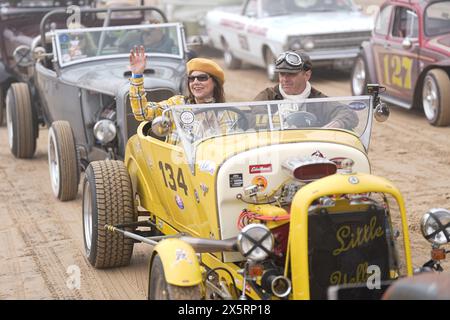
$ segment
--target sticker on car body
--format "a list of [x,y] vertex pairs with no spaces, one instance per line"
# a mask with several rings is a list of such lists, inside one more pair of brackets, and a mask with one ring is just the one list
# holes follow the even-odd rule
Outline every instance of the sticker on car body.
[[243,185],[243,174],[241,173],[238,173],[234,174],[230,174],[229,177],[229,182],[230,188],[235,188],[244,186]]

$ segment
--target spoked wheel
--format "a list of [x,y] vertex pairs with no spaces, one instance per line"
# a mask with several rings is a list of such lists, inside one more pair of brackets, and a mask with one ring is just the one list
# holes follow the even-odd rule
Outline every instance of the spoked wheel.
[[367,84],[368,83],[367,78],[367,73],[366,62],[364,57],[360,55],[356,58],[355,64],[352,71],[351,86],[352,94],[356,96],[362,95],[365,93]]
[[224,41],[223,39],[223,44],[224,52],[223,54],[225,66],[229,69],[231,70],[240,68],[242,64],[242,61],[234,56],[230,49],[228,44],[225,39]]
[[267,76],[270,81],[277,82],[278,80],[278,75],[275,71],[276,66],[275,63],[275,57],[271,50],[269,49],[268,48],[265,52],[265,58],[266,70]]
[[34,119],[29,90],[27,83],[13,83],[9,89],[6,98],[6,113],[8,133],[8,141],[11,152],[17,158],[32,158],[36,149],[36,133],[37,123]]
[[[82,206],[83,226],[83,230],[85,250],[88,261],[96,268],[105,268],[125,266],[129,264],[131,259],[134,243],[132,239],[124,237],[122,234],[109,232],[105,229],[105,225],[115,225],[135,222],[138,218],[135,218],[131,182],[127,171],[123,162],[106,160],[107,161],[97,161],[90,163],[85,172],[85,177],[83,185],[83,202]],[[127,231],[134,231],[129,228],[123,228]]]
[[150,281],[148,291],[148,300],[200,300],[202,297],[200,285],[190,286],[178,286],[167,283],[164,273],[163,265],[159,255],[156,255],[153,261],[151,268]]
[[450,82],[448,74],[444,70],[438,69],[431,69],[426,75],[424,79],[422,93],[422,103],[425,115],[430,124],[437,126],[445,126],[450,125]]
[[80,176],[80,169],[74,137],[70,124],[66,121],[54,121],[50,129],[48,137],[48,160],[50,177],[53,194],[61,201],[66,201],[75,199],[78,192],[78,187]]

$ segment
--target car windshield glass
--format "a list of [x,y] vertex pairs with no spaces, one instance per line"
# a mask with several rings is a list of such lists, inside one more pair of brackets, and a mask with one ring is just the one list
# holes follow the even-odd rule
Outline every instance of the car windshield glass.
[[429,36],[433,36],[450,33],[450,1],[443,1],[441,2],[433,3],[427,7],[425,14],[425,19],[424,23],[425,29],[425,34]]
[[292,130],[309,130],[313,129],[336,130],[344,130],[359,137],[362,141],[364,136],[370,131],[372,102],[372,96],[355,96],[353,97],[325,98],[308,99],[294,102],[288,100],[259,102],[210,104],[200,105],[188,105],[173,107],[171,109],[177,131],[178,139],[185,149],[188,158],[191,164],[193,163],[195,150],[200,142],[210,138],[234,135],[239,139],[239,134],[258,133],[277,132]]
[[352,11],[354,7],[350,0],[283,0],[279,1],[267,0],[262,0],[262,12],[263,16],[272,16],[293,14],[297,13],[314,12],[341,11]]
[[178,24],[154,24],[150,25],[128,26],[97,28],[73,29],[59,30],[55,32],[56,46],[59,61],[61,66],[65,66],[85,61],[102,59],[114,56],[120,57],[121,56],[128,57],[131,49],[135,46],[144,45],[147,55],[177,56],[176,57],[182,58],[183,50],[182,46],[180,29]]

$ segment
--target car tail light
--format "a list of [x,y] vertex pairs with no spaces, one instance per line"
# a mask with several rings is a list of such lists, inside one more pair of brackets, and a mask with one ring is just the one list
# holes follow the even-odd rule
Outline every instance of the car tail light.
[[291,159],[283,163],[283,168],[287,170],[294,178],[302,182],[310,182],[336,173],[337,169],[336,163],[324,158],[312,156],[313,157]]

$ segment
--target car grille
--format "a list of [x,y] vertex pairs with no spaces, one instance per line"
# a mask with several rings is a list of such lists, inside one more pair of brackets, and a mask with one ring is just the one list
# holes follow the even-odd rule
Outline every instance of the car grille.
[[[329,34],[317,35],[302,37],[301,40],[312,39],[314,42],[314,50],[333,49],[346,49],[358,47],[360,46],[362,42],[369,39],[371,35],[371,31],[365,31],[361,32],[354,32],[333,34]],[[293,43],[298,37],[291,39],[290,43]]]
[[370,38],[371,32],[356,32],[352,33],[332,34],[321,35],[319,36],[314,36],[315,49],[339,48],[345,48],[358,47],[364,40],[368,40]]

